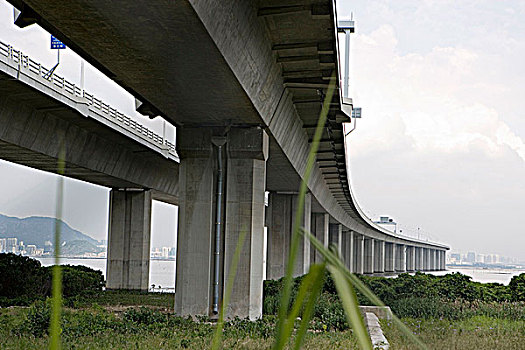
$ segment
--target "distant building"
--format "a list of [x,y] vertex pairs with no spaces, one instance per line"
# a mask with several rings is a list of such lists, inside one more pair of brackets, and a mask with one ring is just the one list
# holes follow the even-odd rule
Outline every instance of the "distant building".
[[37,254],[37,249],[36,245],[27,245],[25,249],[26,254],[32,256],[38,255]]
[[381,227],[387,230],[395,233],[396,231],[397,223],[391,218],[387,216],[380,216],[379,221],[377,221],[373,222],[377,224]]
[[50,241],[46,241],[44,245],[44,254],[49,254],[53,252],[53,245]]
[[7,242],[6,238],[2,238],[1,240],[0,238],[0,253],[5,253],[7,250]]
[[6,245],[6,252],[18,253],[18,242],[17,238],[7,238]]
[[476,253],[474,252],[468,252],[466,256],[466,259],[464,259],[468,262],[473,263],[476,261]]

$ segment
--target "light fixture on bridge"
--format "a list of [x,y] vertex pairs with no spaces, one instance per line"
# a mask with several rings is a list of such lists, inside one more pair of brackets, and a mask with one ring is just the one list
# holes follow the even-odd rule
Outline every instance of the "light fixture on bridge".
[[345,71],[343,79],[344,81],[344,88],[342,100],[342,104],[352,105],[353,103],[351,98],[349,98],[349,65],[350,43],[350,34],[355,32],[355,24],[353,20],[353,13],[351,20],[346,20],[338,21],[337,28],[339,33],[345,33]]

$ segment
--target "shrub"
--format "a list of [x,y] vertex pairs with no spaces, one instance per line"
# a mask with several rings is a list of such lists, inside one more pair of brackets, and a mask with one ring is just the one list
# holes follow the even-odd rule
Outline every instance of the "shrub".
[[37,301],[30,306],[25,324],[23,326],[27,332],[31,334],[36,337],[40,337],[47,333],[50,324],[50,320],[51,308],[48,301]]
[[50,288],[50,284],[46,273],[41,266],[40,262],[31,258],[11,253],[2,253],[0,256],[0,283],[0,297],[3,301],[2,304],[8,303],[8,299],[12,299],[17,304],[27,305],[32,301],[47,294]]
[[512,300],[517,301],[525,301],[525,273],[513,277],[510,282],[509,285],[510,293],[512,297]]

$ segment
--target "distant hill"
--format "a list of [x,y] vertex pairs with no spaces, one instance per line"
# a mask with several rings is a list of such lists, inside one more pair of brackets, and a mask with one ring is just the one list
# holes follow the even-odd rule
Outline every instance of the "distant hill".
[[[36,216],[24,218],[11,217],[0,214],[0,238],[9,238],[14,237],[24,242],[24,245],[33,244],[42,249],[46,241],[54,242],[55,225],[56,219],[47,217],[40,217]],[[97,245],[98,241],[77,230],[72,229],[67,223],[60,221],[61,233],[61,242],[82,241],[86,241],[93,245]]]
[[60,255],[65,256],[79,256],[85,253],[99,253],[103,251],[103,249],[97,247],[93,244],[85,240],[76,240],[72,241],[69,241],[62,245],[60,249]]

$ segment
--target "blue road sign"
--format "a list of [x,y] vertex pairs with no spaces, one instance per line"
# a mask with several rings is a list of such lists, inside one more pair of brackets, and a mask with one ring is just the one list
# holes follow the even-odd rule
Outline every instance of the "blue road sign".
[[53,36],[51,34],[51,49],[65,49],[66,47],[66,45]]

